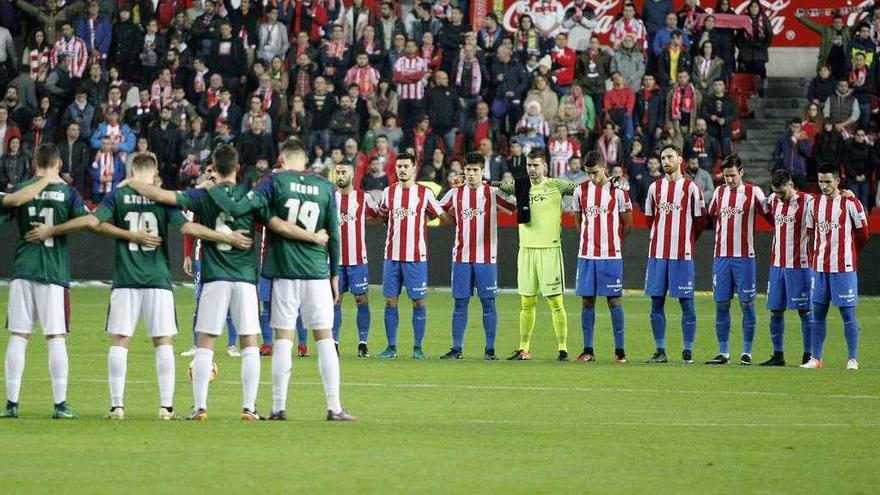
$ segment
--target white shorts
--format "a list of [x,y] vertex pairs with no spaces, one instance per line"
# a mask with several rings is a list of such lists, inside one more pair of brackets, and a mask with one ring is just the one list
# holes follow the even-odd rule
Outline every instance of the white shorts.
[[106,325],[106,331],[111,334],[129,337],[133,335],[139,320],[142,316],[149,338],[172,336],[178,334],[173,294],[171,290],[150,288],[116,288],[111,291],[110,305]]
[[296,328],[296,321],[301,312],[303,325],[306,329],[315,330],[332,329],[334,320],[334,306],[331,286],[329,279],[310,280],[273,279],[272,284],[271,301],[270,326],[274,329],[292,330]]
[[256,335],[261,332],[256,285],[245,282],[223,281],[213,281],[202,285],[201,292],[198,300],[195,332],[217,336],[221,335],[226,322],[227,313],[229,313],[239,335]]
[[70,310],[68,289],[63,286],[22,279],[15,279],[10,282],[7,316],[7,327],[9,331],[24,334],[32,334],[36,321],[40,323],[44,335],[61,335],[69,332],[69,320]]

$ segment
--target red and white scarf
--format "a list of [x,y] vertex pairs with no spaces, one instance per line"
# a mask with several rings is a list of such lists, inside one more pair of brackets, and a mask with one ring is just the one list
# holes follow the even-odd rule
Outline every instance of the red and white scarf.
[[[475,95],[479,93],[481,81],[481,73],[479,61],[475,58],[470,62],[471,66],[471,83],[469,92],[471,95]],[[464,70],[464,59],[459,61],[456,76],[456,86],[460,87],[462,83],[462,77]]]
[[100,176],[107,179],[106,182],[101,182],[100,187],[100,192],[105,194],[111,192],[113,187],[113,178],[115,174],[115,162],[113,152],[108,152],[98,151],[95,161],[100,170]]
[[219,96],[219,89],[214,89],[208,88],[206,98],[207,103],[207,107],[210,109],[214,107],[218,100]]
[[311,84],[311,80],[309,72],[305,69],[300,69],[297,73],[294,89],[294,94],[300,96],[304,96],[312,92]]
[[607,164],[616,164],[618,160],[618,152],[620,137],[615,136],[609,140],[604,135],[599,138],[599,146]]
[[218,117],[218,119],[227,120],[228,116],[228,111],[231,105],[231,102],[225,104],[221,102],[217,102],[220,110]]
[[350,84],[357,84],[359,89],[359,94],[365,98],[372,94],[378,81],[378,73],[373,67],[369,66],[361,67],[355,66],[350,70],[349,77]]
[[671,109],[673,120],[681,120],[683,113],[693,113],[694,109],[694,87],[689,83],[684,89],[680,85],[676,85],[672,96]]
[[337,58],[342,59],[345,53],[346,47],[346,42],[343,40],[334,40],[329,42],[327,46],[327,54],[329,58]]
[[273,90],[271,86],[263,92],[261,108],[263,112],[267,112],[272,105]]
[[856,87],[860,87],[864,85],[866,80],[867,72],[867,66],[865,66],[860,69],[854,67],[849,74],[848,78],[851,86]]
[[48,67],[49,63],[50,50],[45,44],[42,50],[32,49],[29,54],[29,58],[30,74],[35,78]]
[[207,75],[209,71],[207,69],[200,72],[196,72],[194,79],[194,87],[195,93],[201,93],[206,90],[206,86],[205,75]]

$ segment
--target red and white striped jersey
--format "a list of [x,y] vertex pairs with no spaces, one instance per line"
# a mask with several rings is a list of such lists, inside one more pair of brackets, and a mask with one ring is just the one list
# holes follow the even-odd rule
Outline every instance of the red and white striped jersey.
[[839,194],[831,198],[823,195],[813,201],[812,207],[809,211],[806,222],[807,228],[814,229],[813,259],[811,265],[814,270],[827,273],[848,272],[857,271],[857,255],[854,230],[867,227],[867,220],[864,208],[855,197],[845,198]]
[[73,36],[67,41],[63,36],[58,38],[53,47],[51,54],[51,65],[54,69],[58,62],[58,56],[63,53],[67,54],[71,61],[70,68],[70,77],[76,79],[82,78],[87,66],[89,57],[86,44],[80,37]]
[[426,212],[438,218],[443,212],[442,208],[431,190],[421,184],[415,184],[408,188],[403,187],[398,183],[384,189],[382,198],[381,207],[388,210],[388,225],[386,243],[386,259],[393,261],[410,262],[427,261],[427,247]]
[[456,236],[453,251],[453,261],[463,263],[497,263],[497,222],[498,206],[512,212],[517,207],[507,200],[499,189],[485,183],[475,188],[464,186],[450,189],[440,201],[441,207],[456,218]]
[[692,259],[695,236],[693,219],[705,215],[703,198],[699,186],[685,176],[672,183],[664,177],[659,179],[649,186],[645,204],[645,215],[653,218],[650,235],[649,258],[687,260]]
[[765,213],[767,208],[765,195],[759,187],[743,182],[736,190],[732,189],[726,185],[716,186],[709,208],[708,214],[716,219],[714,257],[755,257],[754,238],[755,217],[758,212]]
[[352,266],[367,264],[367,255],[365,237],[365,222],[367,217],[376,217],[378,213],[378,207],[370,196],[362,191],[354,190],[344,195],[339,191],[335,192],[337,209],[339,215],[341,236],[340,266]]
[[397,83],[397,92],[400,99],[415,99],[419,100],[423,99],[428,67],[424,59],[418,56],[410,58],[405,56],[398,59],[395,63],[393,70],[393,77]]
[[575,139],[569,137],[563,140],[558,140],[555,138],[550,139],[547,147],[550,157],[550,172],[549,176],[557,178],[561,177],[568,167],[568,161],[573,157],[580,157],[580,147],[578,143]]
[[622,224],[620,218],[620,213],[632,211],[632,203],[627,192],[612,185],[610,181],[600,187],[596,186],[592,181],[586,181],[577,186],[574,193],[575,204],[582,217],[578,257],[589,259],[620,259],[622,255]]
[[773,194],[768,197],[768,209],[774,220],[774,237],[771,252],[771,266],[782,268],[808,268],[810,263],[806,219],[809,210],[812,206],[813,199],[811,195],[798,191],[787,201],[783,201]]

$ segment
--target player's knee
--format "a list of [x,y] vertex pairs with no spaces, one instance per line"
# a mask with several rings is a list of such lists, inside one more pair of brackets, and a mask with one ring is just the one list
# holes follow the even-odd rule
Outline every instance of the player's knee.
[[239,339],[240,347],[243,349],[250,347],[258,347],[259,345],[257,335],[239,335]]
[[412,300],[412,304],[413,308],[420,308],[425,306],[425,301],[424,299],[421,299],[417,300]]
[[536,305],[537,297],[535,296],[521,296],[521,306],[523,310],[530,310],[534,309]]
[[130,340],[130,337],[115,334],[111,334],[111,345],[121,347],[128,348]]
[[45,337],[47,342],[52,340],[55,339],[63,339],[64,337],[64,335],[46,335]]
[[313,337],[316,342],[323,340],[332,339],[333,337],[331,329],[322,329],[318,330],[313,330]]
[[741,300],[740,304],[741,308],[745,309],[748,308],[753,307],[754,304],[753,301],[742,302]]
[[361,295],[357,295],[355,296],[355,300],[356,304],[361,305],[359,304],[364,304],[368,303],[368,298],[367,294],[363,294]]
[[585,309],[590,309],[594,308],[595,304],[595,297],[583,297],[582,300],[582,307]]
[[622,301],[621,297],[609,297],[607,300],[607,304],[609,308],[615,308],[621,305]]
[[156,337],[152,338],[152,341],[154,345],[154,347],[157,347],[165,345],[172,345],[172,340],[171,336],[163,336],[161,337]]
[[[771,315],[774,316],[784,316],[784,310],[771,310]],[[807,312],[799,311],[799,315],[804,316]]]
[[564,311],[563,299],[563,295],[552,296],[547,298],[550,307],[552,312],[557,312]]
[[398,303],[398,298],[396,297],[388,297],[390,298],[386,298],[386,306],[389,307],[397,307]]

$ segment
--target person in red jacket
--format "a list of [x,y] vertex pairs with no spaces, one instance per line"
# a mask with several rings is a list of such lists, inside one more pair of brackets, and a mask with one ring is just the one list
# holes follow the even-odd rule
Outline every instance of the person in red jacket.
[[552,74],[556,83],[557,91],[564,96],[568,94],[575,75],[575,68],[577,60],[576,52],[568,46],[568,41],[566,33],[558,33],[555,38],[555,45],[551,53],[551,57],[554,69]]
[[635,93],[630,87],[626,85],[626,79],[618,72],[614,72],[611,76],[613,83],[613,88],[604,95],[604,114],[605,122],[613,122],[623,133],[624,141],[628,143],[633,138],[633,122],[632,117],[635,105]]

